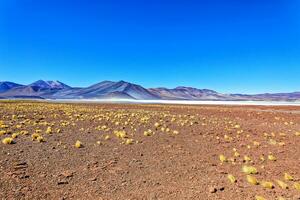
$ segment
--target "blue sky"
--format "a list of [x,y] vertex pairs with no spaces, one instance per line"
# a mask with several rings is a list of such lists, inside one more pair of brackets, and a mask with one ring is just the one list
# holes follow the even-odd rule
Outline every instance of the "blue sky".
[[172,88],[181,85],[213,89],[221,92],[242,93],[281,92],[300,91],[300,1],[296,0],[164,0],[79,0],[0,0],[0,80],[8,80],[26,84],[38,79],[55,80],[60,80],[72,86],[86,86],[104,80],[124,80],[150,87],[164,86]]

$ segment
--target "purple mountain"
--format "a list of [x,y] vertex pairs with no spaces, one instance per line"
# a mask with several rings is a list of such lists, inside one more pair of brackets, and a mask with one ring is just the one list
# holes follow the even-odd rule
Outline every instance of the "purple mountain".
[[30,84],[29,86],[34,86],[46,89],[70,89],[71,87],[59,81],[49,81],[39,80],[35,82]]
[[10,82],[0,82],[0,98],[4,98],[8,99],[15,98],[33,98],[56,99],[126,99],[149,100],[161,99],[170,100],[220,100],[227,101],[225,100],[242,101],[248,100],[257,101],[300,101],[300,92],[268,94],[270,93],[252,95],[242,94],[225,94],[217,92],[213,90],[188,87],[181,86],[171,89],[160,87],[147,89],[139,85],[123,81],[113,82],[115,81],[105,81],[83,88],[73,88],[59,81],[46,81],[40,80],[28,85],[23,85]]
[[152,93],[146,89],[141,86],[127,82],[123,81],[116,82],[110,81],[104,81],[93,85],[86,88],[75,89],[71,90],[64,90],[60,91],[54,95],[54,97],[59,98],[69,98],[74,99],[72,98],[91,99],[104,99],[108,98],[125,99],[160,99],[160,97]]
[[23,86],[20,84],[15,83],[11,82],[5,81],[4,82],[0,82],[0,93],[5,92],[13,88]]

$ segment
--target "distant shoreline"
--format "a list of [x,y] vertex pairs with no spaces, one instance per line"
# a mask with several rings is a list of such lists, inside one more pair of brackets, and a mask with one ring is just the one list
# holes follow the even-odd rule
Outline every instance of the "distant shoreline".
[[189,105],[252,105],[271,106],[300,106],[300,102],[275,101],[213,101],[209,100],[205,101],[179,100],[139,100],[117,99],[58,99],[54,100],[50,99],[51,100],[44,100],[47,101],[51,102],[72,103],[119,103],[140,104],[168,104]]
[[235,101],[203,100],[199,101],[187,100],[142,100],[120,99],[28,99],[24,98],[26,99],[0,99],[0,102],[11,101],[33,101],[37,102],[70,103],[90,103],[121,104],[125,103],[126,104],[163,104],[170,105],[174,104],[179,105],[237,105],[244,106],[242,105],[248,106],[246,105],[261,106],[300,106],[300,101],[293,102],[283,101]]

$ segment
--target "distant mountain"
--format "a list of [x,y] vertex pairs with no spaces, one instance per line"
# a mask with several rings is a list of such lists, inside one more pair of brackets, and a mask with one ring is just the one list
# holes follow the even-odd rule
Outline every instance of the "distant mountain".
[[231,96],[236,98],[250,100],[261,100],[270,101],[296,101],[300,100],[300,92],[292,92],[290,93],[268,93],[251,95],[239,94],[232,94]]
[[160,97],[153,94],[146,89],[141,86],[123,81],[116,82],[108,81],[104,81],[93,85],[86,88],[77,89],[69,90],[70,91],[63,90],[54,95],[57,98],[73,98],[90,99],[94,99],[96,98],[101,99],[105,99],[109,97],[117,98],[136,99],[160,99]]
[[61,82],[57,81],[49,81],[39,80],[35,82],[30,84],[29,86],[34,86],[45,89],[70,89],[71,87]]
[[20,98],[29,97],[34,98],[32,97],[39,98],[43,98],[41,97],[52,90],[46,89],[44,89],[37,86],[19,86],[21,87],[16,87],[9,90],[5,92],[0,94],[2,97],[11,98]]
[[200,89],[189,87],[185,87],[181,86],[173,89],[161,88],[150,88],[149,91],[154,94],[161,97],[162,99],[175,100],[181,99],[182,100],[226,100],[231,98],[230,95],[221,94],[216,92],[216,91],[205,89]]
[[9,89],[4,92],[0,93],[0,96],[6,98],[31,98],[29,99],[36,98],[51,98],[51,96],[60,90],[67,89],[71,89],[71,87],[65,84],[58,81],[46,81],[40,80],[28,85],[18,85]]
[[23,98],[30,99],[34,98],[39,99],[125,99],[148,100],[155,100],[159,99],[170,100],[201,100],[246,101],[300,101],[300,92],[284,93],[280,93],[268,94],[270,93],[252,95],[246,94],[225,94],[217,92],[213,90],[181,86],[171,89],[160,87],[147,89],[139,85],[123,81],[113,82],[115,81],[105,81],[83,88],[77,88],[71,87],[59,81],[47,81],[39,80],[28,85],[23,85],[10,82],[0,82],[0,99]]
[[5,81],[4,82],[0,82],[0,93],[5,92],[13,88],[18,87],[23,85],[11,82]]

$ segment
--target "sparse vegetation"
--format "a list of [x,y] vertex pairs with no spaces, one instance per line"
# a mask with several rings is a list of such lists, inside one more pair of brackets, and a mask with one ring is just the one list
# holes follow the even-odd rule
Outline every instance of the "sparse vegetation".
[[[202,190],[201,194],[207,195],[213,199],[217,199],[222,194],[241,197],[241,194],[228,194],[233,191],[240,191],[256,199],[285,199],[300,191],[299,173],[293,165],[299,164],[295,146],[299,141],[299,126],[296,120],[288,120],[282,117],[275,118],[276,113],[262,113],[249,109],[242,111],[231,112],[231,108],[215,107],[198,107],[188,106],[181,108],[177,106],[141,105],[115,105],[96,105],[37,103],[14,103],[0,104],[0,135],[2,142],[1,148],[7,155],[3,153],[4,160],[8,160],[20,153],[19,159],[30,155],[29,160],[42,169],[46,169],[48,159],[54,162],[53,158],[61,155],[69,168],[77,168],[76,180],[80,175],[80,169],[87,175],[94,170],[106,185],[110,184],[101,176],[114,177],[114,184],[120,185],[120,180],[125,186],[128,182],[127,175],[133,180],[146,170],[151,175],[138,184],[148,184],[148,179],[154,182],[152,167],[158,167],[162,173],[153,187],[164,187],[166,183],[159,178],[186,182],[196,188],[200,185]],[[202,175],[208,185],[203,185]],[[69,157],[72,162],[72,167],[68,164]],[[32,158],[39,160],[45,165],[40,164]],[[10,146],[4,144],[13,144],[15,139],[16,144]],[[43,154],[47,159],[40,158]],[[66,172],[67,177],[72,176]],[[291,148],[295,154],[291,154]],[[92,176],[91,180],[97,180]],[[256,120],[249,122],[252,118]]]

